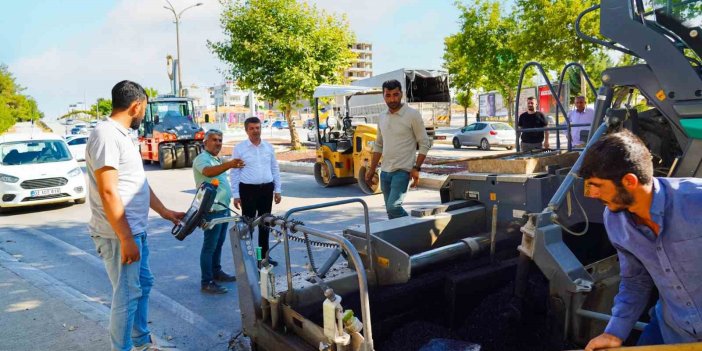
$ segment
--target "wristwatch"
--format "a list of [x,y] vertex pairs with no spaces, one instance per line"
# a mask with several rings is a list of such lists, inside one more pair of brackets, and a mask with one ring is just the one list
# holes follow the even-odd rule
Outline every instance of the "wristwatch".
[[421,167],[419,166],[413,166],[412,168],[418,171],[421,171]]

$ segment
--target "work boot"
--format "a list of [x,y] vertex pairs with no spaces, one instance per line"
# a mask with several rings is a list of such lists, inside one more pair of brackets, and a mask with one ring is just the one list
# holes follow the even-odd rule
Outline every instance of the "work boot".
[[163,349],[160,349],[158,345],[154,342],[152,337],[150,336],[149,335],[150,341],[143,345],[138,346],[134,346],[131,351],[160,351]]
[[220,282],[232,282],[236,281],[236,277],[234,275],[230,275],[222,271],[219,272],[214,275],[214,280]]
[[228,289],[217,284],[213,281],[211,281],[207,283],[202,285],[201,290],[202,292],[210,294],[223,294],[228,292]]

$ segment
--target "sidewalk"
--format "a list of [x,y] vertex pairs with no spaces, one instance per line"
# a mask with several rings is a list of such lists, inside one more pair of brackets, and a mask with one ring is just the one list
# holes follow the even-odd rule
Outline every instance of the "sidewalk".
[[[89,319],[77,310],[88,306],[79,306],[81,302],[66,300],[65,294],[70,294],[69,288],[41,271],[15,259],[4,251],[0,251],[0,341],[0,350],[109,350],[109,340],[108,331],[100,324],[104,324],[104,310],[93,314],[102,316],[103,322]],[[82,311],[88,315],[90,311]]]

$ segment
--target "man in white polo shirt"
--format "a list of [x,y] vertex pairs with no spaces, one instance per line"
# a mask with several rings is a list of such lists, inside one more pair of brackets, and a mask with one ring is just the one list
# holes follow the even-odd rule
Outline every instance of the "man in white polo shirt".
[[153,192],[147,182],[138,145],[128,130],[138,128],[144,116],[148,96],[139,84],[129,81],[121,81],[112,88],[112,102],[113,112],[106,122],[98,124],[91,134],[86,149],[86,162],[89,180],[89,200],[92,216],[89,222],[89,231],[99,255],[102,259],[113,288],[109,331],[111,338],[112,350],[124,351],[137,350],[147,350],[153,347],[148,324],[148,298],[154,279],[149,266],[149,249],[147,243],[147,226],[149,207],[172,223],[178,223],[185,213],[168,210]]
[[[281,200],[281,184],[279,166],[275,156],[275,152],[271,144],[261,139],[261,122],[256,116],[245,119],[244,126],[248,138],[235,146],[232,155],[232,159],[241,159],[245,165],[243,168],[232,169],[230,174],[234,205],[238,210],[241,206],[243,216],[255,218],[264,214],[271,213],[273,200],[278,205]],[[258,244],[262,252],[262,258],[265,258],[269,248],[269,229],[261,224],[258,229],[259,234]],[[277,265],[276,261],[269,258],[268,262],[273,265]]]

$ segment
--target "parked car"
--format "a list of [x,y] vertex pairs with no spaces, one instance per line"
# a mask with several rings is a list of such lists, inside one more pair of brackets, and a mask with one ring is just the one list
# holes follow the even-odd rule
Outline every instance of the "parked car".
[[72,155],[66,142],[59,136],[51,134],[7,134],[0,137],[0,195],[0,211],[10,207],[27,206],[60,202],[73,201],[78,204],[85,203],[87,190],[84,177],[81,169]]
[[261,128],[267,128],[271,126],[271,121],[267,119],[268,120],[264,120],[261,124]]
[[287,121],[278,120],[274,122],[273,121],[272,127],[274,128],[281,129],[285,129],[289,128]]
[[501,122],[479,122],[468,125],[455,134],[452,141],[454,148],[458,149],[462,146],[477,146],[479,149],[488,150],[493,146],[502,146],[509,150],[513,148],[515,144],[515,130],[509,124]]
[[86,135],[90,132],[88,130],[85,126],[81,126],[77,125],[73,127],[70,132],[74,135],[80,135],[78,134]]
[[91,128],[95,128],[97,126],[98,122],[99,121],[92,121],[89,123],[89,127]]
[[72,125],[74,122],[74,120],[70,118],[68,118],[67,120],[66,118],[65,124],[70,125]]
[[71,153],[77,161],[85,161],[85,155],[86,147],[88,139],[88,136],[84,136],[75,136],[68,139],[66,141],[67,144]]

